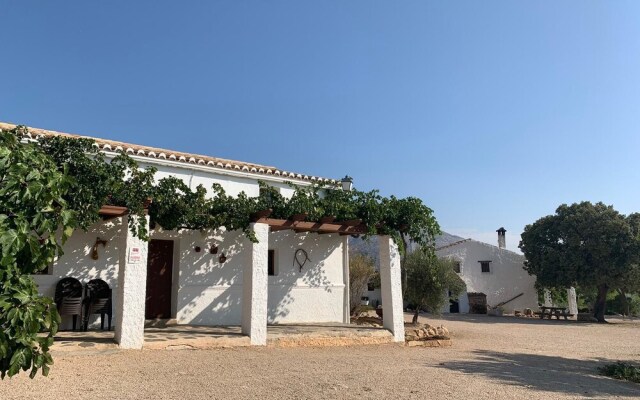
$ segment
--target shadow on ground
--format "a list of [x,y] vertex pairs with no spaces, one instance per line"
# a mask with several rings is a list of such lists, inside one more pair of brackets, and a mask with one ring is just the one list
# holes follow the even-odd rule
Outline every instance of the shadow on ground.
[[640,398],[640,385],[611,379],[598,374],[597,367],[615,361],[604,359],[582,360],[552,356],[516,353],[514,354],[489,351],[474,351],[476,358],[471,360],[456,360],[441,363],[438,367],[484,377],[494,380],[506,385],[520,386],[553,393],[559,393],[587,397],[618,396]]

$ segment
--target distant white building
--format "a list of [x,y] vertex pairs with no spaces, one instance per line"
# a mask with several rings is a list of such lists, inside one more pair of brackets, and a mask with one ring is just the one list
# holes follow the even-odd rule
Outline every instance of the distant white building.
[[[502,227],[498,232],[498,247],[471,239],[467,239],[444,232],[435,239],[437,257],[445,257],[454,260],[457,272],[466,284],[466,289],[459,297],[457,302],[452,301],[441,310],[442,313],[470,313],[468,293],[481,293],[485,295],[487,305],[494,307],[519,295],[520,296],[504,305],[503,309],[505,313],[511,313],[515,310],[523,311],[525,308],[538,309],[537,291],[534,286],[536,281],[535,277],[528,274],[524,269],[524,256],[509,250],[505,248],[505,231]],[[376,255],[378,251],[375,241],[366,242],[360,239],[352,239],[350,250],[354,253],[362,253],[368,255],[377,261]],[[375,307],[382,303],[381,290],[370,284],[361,297]],[[412,242],[409,246],[410,253],[417,250],[419,246]]]
[[465,239],[437,248],[435,253],[440,257],[445,257],[454,260],[456,270],[466,285],[466,290],[459,297],[458,302],[454,302],[441,311],[466,313],[470,311],[468,293],[482,293],[486,295],[487,305],[494,307],[508,301],[503,307],[505,313],[511,313],[515,310],[524,310],[525,308],[538,309],[538,298],[535,286],[536,278],[524,270],[524,256],[516,253],[505,248],[505,229],[501,227],[498,231],[498,247],[471,239]]

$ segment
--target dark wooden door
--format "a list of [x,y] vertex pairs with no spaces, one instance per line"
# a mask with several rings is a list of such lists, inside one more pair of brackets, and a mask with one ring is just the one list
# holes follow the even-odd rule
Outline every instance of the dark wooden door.
[[173,257],[173,241],[169,240],[150,240],[148,248],[147,283],[146,288],[146,298],[145,317],[148,319],[165,318],[171,318],[171,300]]

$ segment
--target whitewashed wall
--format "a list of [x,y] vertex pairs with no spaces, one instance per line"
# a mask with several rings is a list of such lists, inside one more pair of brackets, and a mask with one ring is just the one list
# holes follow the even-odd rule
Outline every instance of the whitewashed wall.
[[[343,274],[343,240],[338,234],[319,235],[314,233],[298,234],[286,231],[269,234],[269,249],[275,249],[275,268],[276,276],[269,276],[268,310],[268,323],[315,322],[343,322],[343,313],[345,284]],[[310,260],[306,262],[301,271],[298,265],[294,263],[294,254],[297,249],[302,249],[307,252]]]
[[[530,275],[523,269],[524,257],[516,253],[480,242],[470,240],[437,251],[438,257],[448,257],[461,263],[461,277],[466,284],[466,292],[460,296],[460,313],[467,313],[469,309],[467,292],[481,292],[487,294],[487,305],[494,306],[523,292],[524,295],[512,301],[504,306],[505,312],[511,313],[515,310],[521,311],[525,308],[537,309],[537,293],[534,286],[536,277]],[[490,261],[490,273],[482,273],[479,261]],[[448,304],[442,312],[449,312]]]
[[[242,275],[249,261],[248,241],[241,232],[227,232],[220,230],[205,233],[190,231],[178,234],[164,233],[154,233],[152,238],[175,239],[179,253],[178,266],[174,265],[174,275],[179,277],[173,294],[175,314],[178,323],[200,325],[238,325],[241,321],[242,299]],[[268,323],[315,322],[341,322],[342,318],[345,285],[343,279],[342,239],[336,235],[298,234],[285,231],[269,234],[269,249],[275,250],[275,276],[269,276],[268,309]],[[302,271],[292,262],[295,252],[299,247],[307,251],[310,259],[304,266]],[[207,251],[212,245],[218,247],[218,254],[212,255]],[[219,263],[218,258],[223,252],[227,258],[224,264]],[[202,250],[198,253],[193,249],[197,246]]]
[[[64,255],[54,263],[51,275],[34,275],[34,280],[38,284],[40,294],[54,298],[56,283],[64,277],[73,277],[78,279],[84,286],[89,280],[98,278],[104,280],[112,289],[114,300],[113,309],[116,310],[115,297],[119,266],[119,255],[118,240],[123,225],[121,217],[105,222],[99,222],[92,226],[87,232],[77,229],[63,247]],[[98,260],[91,259],[91,251],[97,237],[108,240],[106,246],[98,245]],[[70,329],[72,325],[72,316],[62,318],[62,329]],[[90,322],[94,328],[99,323],[100,316],[93,316]],[[115,314],[111,326],[117,323]]]
[[370,291],[366,288],[361,297],[367,297],[369,300],[369,305],[373,307],[376,307],[376,305],[381,305],[382,301],[381,293],[381,289],[379,288],[374,288],[374,290]]
[[[211,325],[239,325],[241,321],[242,299],[242,274],[250,259],[247,249],[248,241],[242,232],[227,232],[223,229],[208,232],[190,231],[163,231],[159,228],[151,233],[152,239],[174,240],[172,300],[172,314],[180,324]],[[339,235],[297,234],[290,230],[269,234],[269,249],[275,249],[276,276],[269,276],[268,319],[269,323],[314,322],[341,322],[343,318],[344,295],[345,287],[343,275],[343,241]],[[95,224],[88,232],[77,231],[64,247],[66,253],[54,266],[52,275],[34,276],[42,294],[53,297],[56,283],[63,277],[72,276],[84,283],[93,278],[100,278],[106,281],[116,294],[120,255],[117,245],[122,225],[120,217],[109,222]],[[230,196],[244,192],[250,196],[259,196],[258,180],[251,177],[217,174],[206,169],[153,163],[158,170],[156,180],[169,176],[177,176],[193,189],[201,183],[209,192],[213,183],[219,183]],[[294,252],[299,248],[306,250],[310,259],[301,271],[293,262]],[[282,180],[272,179],[267,183],[278,188],[283,196],[290,197],[294,190]],[[99,246],[99,260],[93,260],[89,255],[97,237],[109,240],[106,248]],[[212,244],[219,247],[218,254],[214,255],[208,251]],[[223,265],[217,261],[222,252],[228,257]],[[64,317],[63,328],[71,328],[70,318]],[[142,168],[152,164],[139,160]],[[194,249],[197,245],[202,249],[198,254]],[[113,325],[119,323],[114,316]]]

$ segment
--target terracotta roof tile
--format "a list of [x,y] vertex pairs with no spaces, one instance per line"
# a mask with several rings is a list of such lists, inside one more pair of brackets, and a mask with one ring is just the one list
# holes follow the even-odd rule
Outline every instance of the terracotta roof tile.
[[[107,152],[124,152],[130,155],[167,160],[188,164],[193,164],[204,165],[216,169],[230,169],[258,175],[274,175],[295,180],[331,184],[338,184],[337,180],[299,174],[300,173],[287,172],[280,170],[275,167],[256,164],[182,152],[109,140],[87,136],[54,131],[36,128],[27,127],[30,137],[36,139],[47,136],[62,136],[76,138],[86,138],[93,139],[100,150]],[[0,129],[12,129],[17,125],[0,122]]]

